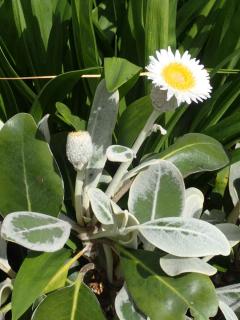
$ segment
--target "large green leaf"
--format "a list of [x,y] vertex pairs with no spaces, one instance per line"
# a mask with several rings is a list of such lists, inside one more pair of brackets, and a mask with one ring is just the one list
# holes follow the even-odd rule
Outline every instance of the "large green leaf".
[[145,96],[135,101],[130,105],[126,109],[121,116],[119,120],[118,143],[126,146],[131,147],[143,127],[144,127],[146,120],[150,115],[152,111],[152,105],[151,100],[149,96]]
[[131,79],[140,73],[141,69],[142,68],[138,66],[134,64],[133,64],[127,60],[122,58],[112,57],[114,58],[105,58],[104,61],[104,71],[105,75],[106,85],[108,91],[113,92],[118,89],[124,84]]
[[77,280],[74,285],[69,286],[54,292],[48,295],[46,299],[39,305],[34,313],[32,320],[54,320],[58,319],[65,320],[87,320],[91,319],[98,320],[105,320],[104,316],[98,301],[94,294],[81,280]]
[[16,115],[6,122],[0,133],[0,162],[1,166],[0,175],[0,213],[4,216],[11,212],[20,211],[33,211],[42,213],[46,213],[53,216],[57,216],[61,207],[63,198],[63,189],[62,180],[54,159],[49,149],[48,145],[41,137],[37,136],[37,127],[32,117],[27,114],[21,113]]
[[170,162],[162,160],[159,160],[158,164],[151,165],[137,176],[131,186],[129,194],[128,207],[130,212],[134,214],[140,223],[154,220],[162,217],[179,216],[181,215],[185,204],[185,191],[184,182],[181,174],[177,168]]
[[17,320],[31,305],[35,300],[38,297],[43,293],[45,288],[57,272],[62,266],[70,256],[70,251],[63,249],[59,251],[54,253],[45,253],[41,254],[37,253],[30,253],[21,266],[20,270],[18,271],[17,276],[14,282],[14,286],[12,300],[12,306],[13,320]]
[[34,101],[31,109],[31,113],[36,121],[37,123],[41,119],[43,114],[55,110],[54,106],[57,101],[62,101],[80,79],[83,74],[93,74],[99,72],[99,68],[90,68],[86,69],[71,71],[61,74],[47,83],[41,90],[38,95]]
[[193,173],[205,171],[211,171],[219,169],[227,165],[229,160],[221,144],[216,140],[208,136],[202,134],[196,133],[192,133],[184,135],[180,138],[172,145],[163,152],[159,154],[156,154],[147,158],[148,160],[153,159],[164,159],[173,162],[177,168],[181,171],[182,175],[185,177]]
[[121,265],[128,290],[132,297],[138,308],[153,320],[159,320],[159,318],[166,320],[184,320],[186,312],[189,308],[195,320],[206,320],[213,316],[217,313],[218,303],[214,287],[210,280],[207,276],[198,274],[190,274],[173,278],[166,276],[161,270],[159,266],[159,254],[140,250],[127,250],[119,247],[121,258]]

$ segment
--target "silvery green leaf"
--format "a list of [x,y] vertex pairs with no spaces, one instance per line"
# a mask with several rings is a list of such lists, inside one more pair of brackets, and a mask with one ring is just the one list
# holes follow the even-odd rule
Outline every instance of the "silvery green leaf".
[[115,299],[115,310],[119,320],[130,320],[128,319],[135,320],[144,320],[147,318],[145,317],[137,311],[131,298],[128,293],[124,285],[118,293]]
[[139,223],[135,216],[130,213],[126,211],[125,212],[126,216],[127,214],[127,222],[125,227],[118,231],[122,232],[121,231],[123,232],[123,235],[118,238],[119,243],[123,244],[126,247],[137,249],[138,245],[137,230],[133,230],[133,231],[128,233],[124,235],[125,229],[126,228],[138,225]]
[[13,287],[11,279],[7,278],[6,277],[6,281],[5,279],[4,281],[0,283],[0,307],[6,302],[8,298],[12,291]]
[[112,213],[110,200],[102,190],[95,188],[89,188],[88,193],[88,194],[93,212],[99,222],[105,225],[114,224],[114,221]]
[[[226,256],[230,254],[231,248],[228,241],[223,233],[216,227],[206,222],[193,218],[171,217],[163,218],[150,222],[138,225],[135,228],[152,244],[164,251],[173,255],[183,257],[199,257],[211,255],[222,255]],[[132,227],[128,229],[134,229]]]
[[218,288],[216,290],[217,295],[219,299],[220,300],[224,302],[234,311],[239,312],[240,310],[240,283],[236,283],[238,284],[235,284]]
[[111,207],[113,212],[115,216],[115,223],[116,223],[118,228],[120,229],[124,229],[126,227],[128,220],[128,211],[126,210],[121,209],[115,202],[111,200]]
[[116,162],[127,162],[133,159],[134,158],[134,154],[133,150],[127,147],[119,145],[112,145],[107,148],[106,154],[109,161]]
[[1,129],[4,125],[4,122],[0,120],[0,131]]
[[86,174],[86,184],[92,187],[96,187],[98,183],[104,166],[106,161],[106,153],[107,147],[111,145],[112,141],[112,135],[115,125],[117,117],[119,100],[119,94],[117,90],[113,93],[108,92],[106,88],[105,80],[102,80],[97,87],[93,103],[90,114],[87,130],[90,134],[92,139],[93,145],[93,153],[92,157],[88,163]]
[[126,173],[123,177],[122,181],[126,181],[126,180],[130,179],[135,176],[140,172],[150,166],[156,164],[158,164],[160,160],[158,159],[152,159],[154,160],[150,160],[142,163],[137,166],[131,170]]
[[183,178],[179,170],[170,162],[163,160],[159,160],[157,164],[153,164],[143,171],[139,173],[132,184],[129,192],[128,207],[130,212],[136,216],[140,223],[142,223],[169,216],[180,216],[183,212],[185,201],[185,190]]
[[180,274],[188,272],[192,272],[204,274],[211,276],[217,272],[217,269],[213,267],[199,258],[185,258],[177,257],[169,254],[162,257],[160,259],[160,265],[164,272],[169,275],[172,276],[176,276]]
[[215,225],[225,236],[228,240],[231,246],[232,247],[233,247],[240,242],[240,230],[239,226],[229,223],[224,223],[220,224],[217,224]]
[[49,143],[50,143],[50,132],[48,124],[48,120],[50,115],[48,114],[46,114],[39,122],[37,126],[38,126],[38,129],[41,133],[45,139],[46,142]]
[[224,223],[222,222],[224,222],[226,218],[226,214],[223,211],[215,209],[211,209],[213,210],[205,210],[201,216],[201,219],[212,224]]
[[[235,207],[237,203],[240,199],[240,161],[238,161],[236,162],[230,166],[229,177],[229,192],[233,203]],[[236,146],[236,148],[237,150],[240,146],[239,142]]]
[[238,320],[238,318],[234,311],[223,301],[221,300],[219,300],[219,307],[223,314],[226,320]]
[[43,214],[34,212],[24,211],[14,212],[7,215],[3,221],[1,232],[1,236],[8,241],[15,242],[29,249],[37,251],[53,252],[58,250],[62,248],[68,239],[70,234],[71,227],[69,223],[53,217]]
[[202,212],[204,200],[204,196],[200,190],[196,188],[193,187],[191,188],[186,189],[185,196],[185,207],[182,216],[185,217],[200,218]]
[[[0,237],[0,269],[5,272],[8,273],[11,268],[8,262],[7,253],[7,244],[5,240]],[[1,224],[0,226],[0,230],[2,228]]]

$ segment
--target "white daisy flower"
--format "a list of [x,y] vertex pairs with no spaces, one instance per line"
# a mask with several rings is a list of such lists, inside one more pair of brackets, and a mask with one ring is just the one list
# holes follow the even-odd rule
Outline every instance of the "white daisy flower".
[[181,56],[180,52],[176,50],[175,56],[169,46],[167,50],[163,49],[159,51],[156,51],[156,58],[150,55],[150,63],[146,68],[148,71],[148,78],[152,80],[153,84],[161,89],[167,91],[167,102],[174,96],[176,97],[178,106],[182,103],[185,102],[189,104],[193,101],[197,103],[210,97],[211,90],[212,88],[209,81],[209,73],[205,70],[203,65],[199,64],[199,60],[193,59],[187,51]]

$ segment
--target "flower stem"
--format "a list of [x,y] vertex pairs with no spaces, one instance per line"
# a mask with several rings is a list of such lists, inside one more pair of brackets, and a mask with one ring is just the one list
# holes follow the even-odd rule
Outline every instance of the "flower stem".
[[104,244],[103,243],[104,254],[105,252],[106,264],[106,270],[108,281],[111,283],[113,283],[113,260],[112,251],[110,247],[108,245]]
[[83,214],[84,216],[82,201],[83,184],[84,174],[85,170],[83,168],[82,170],[78,170],[77,173],[75,187],[75,203],[76,219],[79,225],[83,226],[84,225]]
[[[154,109],[148,119],[144,127],[140,133],[134,144],[132,148],[135,154],[138,152],[141,146],[150,133],[155,122],[161,113],[161,111],[157,110]],[[110,196],[108,197],[113,197],[118,190],[118,188],[122,185],[120,185],[122,178],[131,164],[132,160],[129,161],[121,164],[119,167],[106,191],[106,195]]]

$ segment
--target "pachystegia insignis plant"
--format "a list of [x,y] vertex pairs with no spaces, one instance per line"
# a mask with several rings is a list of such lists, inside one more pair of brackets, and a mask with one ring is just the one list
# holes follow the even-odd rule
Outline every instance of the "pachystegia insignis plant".
[[[208,319],[216,315],[219,306],[227,319],[235,319],[234,307],[230,308],[233,292],[239,294],[239,285],[216,289],[210,279],[218,270],[212,263],[214,256],[229,256],[233,247],[240,241],[240,230],[235,224],[221,222],[215,211],[203,211],[204,195],[195,187],[185,188],[184,179],[192,174],[220,169],[228,164],[228,158],[221,144],[209,136],[195,133],[185,134],[161,154],[147,154],[141,158],[141,151],[147,138],[158,129],[163,136],[167,131],[155,122],[167,111],[175,110],[181,104],[201,101],[210,97],[211,88],[207,71],[186,52],[181,56],[177,50],[175,54],[169,49],[156,52],[156,58],[151,56],[146,75],[154,82],[150,93],[153,110],[131,148],[120,145],[112,145],[112,135],[117,119],[119,100],[119,90],[109,90],[108,79],[102,80],[97,87],[86,130],[69,133],[66,144],[66,155],[76,171],[76,182],[72,201],[76,217],[68,207],[62,208],[63,188],[61,172],[49,148],[52,147],[47,115],[37,125],[29,114],[19,113],[3,124],[0,133],[0,159],[4,169],[0,175],[1,182],[5,182],[6,190],[11,183],[11,194],[15,196],[14,209],[3,191],[0,197],[0,209],[4,219],[1,227],[2,249],[1,268],[10,275],[15,275],[6,258],[6,240],[20,245],[31,250],[28,257],[23,263],[14,281],[7,279],[1,285],[1,294],[7,297],[13,287],[12,302],[2,309],[3,315],[11,308],[13,320],[21,319],[26,316],[34,320],[57,319],[105,319],[104,313],[92,290],[85,284],[89,282],[89,274],[96,276],[97,269],[106,270],[107,284],[114,288],[108,298],[116,308],[112,316],[122,320],[137,319],[165,320],[180,319]],[[107,171],[109,162],[121,163],[112,178]],[[16,182],[15,171],[21,174],[21,181]],[[99,280],[97,293],[103,289]],[[89,261],[84,264],[83,259],[77,260],[82,256]],[[28,209],[17,211],[15,207]],[[71,257],[73,251],[80,251]],[[235,192],[232,184],[231,194]],[[22,294],[23,288],[28,296]],[[24,189],[24,198],[20,188]]]

